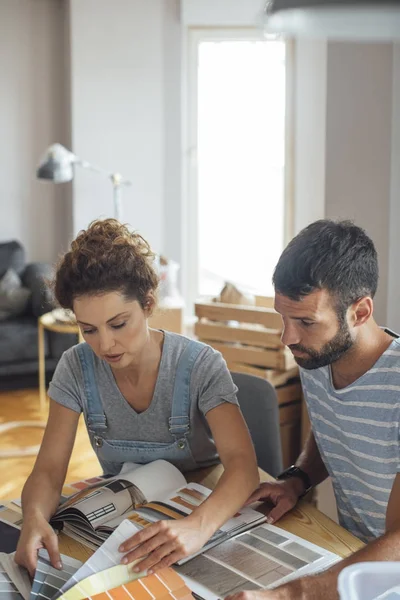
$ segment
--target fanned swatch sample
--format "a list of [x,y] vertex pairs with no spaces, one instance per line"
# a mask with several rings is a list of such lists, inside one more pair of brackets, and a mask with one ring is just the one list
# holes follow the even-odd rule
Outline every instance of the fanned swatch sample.
[[57,594],[66,581],[70,580],[74,573],[82,566],[81,562],[66,556],[62,556],[63,570],[58,570],[52,566],[47,551],[43,549],[39,550],[37,566],[32,584],[32,589],[28,600],[52,600]]
[[76,584],[62,595],[58,600],[83,600],[111,589],[119,587],[139,578],[141,574],[133,572],[132,565],[124,565],[120,564],[112,567],[98,573],[95,573]]
[[118,549],[122,542],[133,535],[139,530],[134,524],[129,521],[125,520],[118,527],[114,532],[90,558],[81,566],[61,588],[54,598],[55,600],[77,584],[90,576],[120,564],[122,556]]
[[27,571],[16,564],[14,560],[14,553],[10,554],[0,553],[0,565],[2,568],[3,572],[5,571],[10,579],[13,583],[24,600],[28,600],[30,595],[31,586],[31,582]]
[[102,593],[91,597],[91,600],[169,600],[175,599],[178,600],[193,600],[192,593],[183,580],[172,568],[165,568],[152,575],[149,575],[113,589],[107,591],[107,593]]
[[4,568],[0,562],[0,600],[23,600],[22,596]]

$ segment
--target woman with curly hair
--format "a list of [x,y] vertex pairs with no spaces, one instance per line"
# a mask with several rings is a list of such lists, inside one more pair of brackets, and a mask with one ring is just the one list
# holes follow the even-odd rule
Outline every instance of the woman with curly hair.
[[78,235],[58,264],[54,284],[55,297],[62,307],[73,310],[85,341],[67,350],[61,358],[49,387],[50,413],[42,445],[33,470],[25,485],[22,496],[24,518],[16,560],[32,573],[36,564],[37,550],[44,546],[48,550],[53,566],[61,566],[57,538],[48,522],[58,505],[74,442],[80,413],[84,415],[91,443],[105,473],[116,476],[127,462],[144,464],[159,459],[167,460],[185,472],[222,462],[224,472],[212,495],[188,516],[176,521],[160,521],[139,532],[122,545],[123,563],[142,558],[136,570],[154,570],[171,564],[201,548],[217,529],[239,509],[258,485],[258,474],[253,446],[238,405],[235,386],[222,356],[209,346],[177,334],[148,328],[148,320],[156,305],[158,277],[153,265],[154,256],[147,242],[139,235],[113,219],[95,221]]

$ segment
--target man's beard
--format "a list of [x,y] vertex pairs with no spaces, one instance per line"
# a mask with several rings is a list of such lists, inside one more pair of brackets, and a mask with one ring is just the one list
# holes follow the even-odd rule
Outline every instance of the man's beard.
[[335,362],[345,354],[353,345],[353,341],[345,319],[340,319],[339,328],[338,332],[330,341],[326,343],[320,351],[316,351],[305,347],[300,344],[294,344],[289,346],[289,349],[296,351],[300,351],[308,354],[308,358],[298,357],[294,357],[298,365],[304,369],[311,370],[323,367],[331,364]]

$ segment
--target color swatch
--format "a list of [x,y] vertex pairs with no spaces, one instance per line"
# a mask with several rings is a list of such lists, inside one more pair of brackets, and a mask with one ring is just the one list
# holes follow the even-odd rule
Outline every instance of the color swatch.
[[156,573],[128,583],[117,588],[108,590],[107,593],[102,593],[91,597],[91,600],[169,600],[175,599],[178,600],[194,600],[190,590],[185,584],[181,577],[170,568],[166,568]]
[[7,573],[4,569],[0,563],[0,600],[23,600],[22,595],[18,591],[15,585],[11,580]]
[[131,522],[125,519],[96,551],[72,576],[61,588],[55,598],[58,598],[74,586],[90,576],[120,564],[122,556],[118,549],[120,544],[140,530]]
[[52,566],[47,551],[43,549],[39,550],[37,566],[32,584],[29,600],[51,600],[57,594],[60,589],[82,565],[81,562],[66,556],[61,556],[63,567],[61,571]]
[[119,587],[139,578],[140,574],[134,573],[132,569],[132,565],[124,565],[120,564],[94,574],[84,579],[65,592],[58,600],[82,600],[89,598],[113,588]]

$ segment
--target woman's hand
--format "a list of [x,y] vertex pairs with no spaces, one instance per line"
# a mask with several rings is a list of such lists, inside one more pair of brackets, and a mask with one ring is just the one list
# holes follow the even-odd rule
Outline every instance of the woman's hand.
[[33,577],[37,566],[37,553],[40,548],[44,548],[48,551],[51,563],[56,569],[62,569],[62,564],[58,547],[58,540],[56,535],[52,528],[43,516],[41,515],[29,518],[25,518],[18,544],[15,556],[15,561],[20,565],[27,569],[31,577]]
[[161,520],[145,528],[124,542],[119,548],[120,552],[126,553],[121,562],[125,564],[144,558],[135,565],[133,571],[138,572],[146,571],[150,573],[170,565],[181,559],[192,554],[201,548],[209,538],[211,533],[203,531],[198,519],[191,515],[178,520]]

